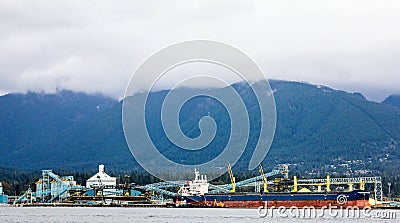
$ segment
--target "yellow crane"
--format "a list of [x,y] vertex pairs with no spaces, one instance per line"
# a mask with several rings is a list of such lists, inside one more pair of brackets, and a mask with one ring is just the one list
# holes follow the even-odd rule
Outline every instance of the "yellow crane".
[[264,172],[261,164],[259,164],[259,173],[260,173],[263,180],[264,192],[265,193],[269,192],[267,188],[267,179],[265,175],[264,176]]
[[235,193],[236,184],[234,175],[233,174],[230,163],[228,162],[227,161],[228,167],[228,172],[229,174],[232,187],[233,188],[229,191],[232,193]]

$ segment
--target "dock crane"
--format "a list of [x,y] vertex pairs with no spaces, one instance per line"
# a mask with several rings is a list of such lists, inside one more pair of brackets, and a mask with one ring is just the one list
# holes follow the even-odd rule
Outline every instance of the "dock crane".
[[259,169],[259,172],[262,178],[263,182],[263,190],[264,188],[263,192],[265,193],[268,193],[269,192],[267,188],[267,179],[265,175],[264,176],[264,172],[261,164],[258,165]]
[[228,172],[229,174],[232,187],[232,190],[231,188],[230,193],[235,193],[236,184],[234,175],[233,174],[230,163],[228,162],[227,161],[228,167]]

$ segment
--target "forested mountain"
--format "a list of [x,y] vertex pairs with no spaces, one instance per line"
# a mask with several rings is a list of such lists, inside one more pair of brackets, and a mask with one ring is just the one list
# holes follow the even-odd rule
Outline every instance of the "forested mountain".
[[[279,163],[290,163],[292,171],[304,174],[324,174],[328,172],[334,174],[373,174],[377,172],[385,172],[399,175],[400,161],[400,109],[395,107],[366,100],[360,93],[349,93],[332,89],[327,87],[295,82],[279,81],[271,81],[277,108],[277,124],[275,137],[268,155],[264,162],[265,168],[272,168]],[[126,144],[122,129],[121,116],[122,103],[100,95],[90,95],[68,91],[62,91],[55,94],[40,94],[36,93],[18,94],[11,94],[0,97],[0,165],[27,171],[46,169],[83,170],[96,169],[101,162],[114,171],[140,169],[134,160]],[[183,108],[180,117],[181,130],[191,138],[199,135],[198,120],[207,114],[213,117],[218,127],[216,138],[209,147],[209,154],[203,154],[205,160],[217,154],[224,146],[229,138],[229,116],[221,104],[206,97],[198,97],[188,102]],[[149,108],[154,118],[149,120],[147,124],[151,130],[149,134],[165,155],[182,162],[190,162],[185,154],[171,144],[160,127],[159,111],[161,107],[161,103],[168,91],[159,91],[150,93]],[[248,85],[239,83],[233,86],[245,100],[250,116],[251,130],[249,143],[239,163],[234,167],[238,170],[245,171],[259,133],[257,127],[260,121],[257,115],[257,102]],[[139,94],[130,99],[144,96]],[[180,89],[185,92],[192,89]]]
[[56,141],[63,143],[67,139],[59,137],[74,137],[73,133],[64,135],[63,132],[76,131],[87,126],[90,122],[103,114],[118,105],[118,101],[101,95],[90,95],[64,90],[53,94],[37,93],[29,92],[25,94],[8,94],[0,97],[0,166],[13,166],[22,169],[28,170],[45,168],[49,167],[56,168],[57,165],[48,166],[48,163],[63,163],[64,156],[72,156],[69,150],[56,152],[57,146],[53,147],[51,142]]

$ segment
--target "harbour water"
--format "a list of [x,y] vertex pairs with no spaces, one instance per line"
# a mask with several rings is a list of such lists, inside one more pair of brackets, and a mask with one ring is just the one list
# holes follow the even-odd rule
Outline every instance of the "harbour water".
[[275,211],[273,218],[269,215],[261,218],[257,209],[236,209],[214,208],[135,208],[93,207],[0,207],[0,222],[67,222],[71,223],[76,222],[94,222],[98,223],[123,222],[138,222],[142,223],[155,222],[160,223],[165,222],[184,222],[203,223],[210,222],[227,223],[272,222],[326,222],[330,223],[343,222],[399,222],[400,216],[400,210],[371,210],[368,217],[362,215],[358,217],[350,216],[339,216],[333,217],[328,214],[328,210],[325,210],[325,215],[316,217],[294,216],[281,216]]

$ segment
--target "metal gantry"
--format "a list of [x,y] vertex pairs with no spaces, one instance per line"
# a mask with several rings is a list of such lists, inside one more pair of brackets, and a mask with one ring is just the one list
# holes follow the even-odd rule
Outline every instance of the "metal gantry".
[[297,180],[297,182],[299,186],[304,185],[346,185],[361,184],[359,185],[368,184],[373,184],[374,186],[374,196],[376,200],[381,201],[382,201],[383,196],[382,185],[382,181],[381,177],[362,177],[340,178],[332,178],[326,177],[328,178],[316,179],[301,179]]

